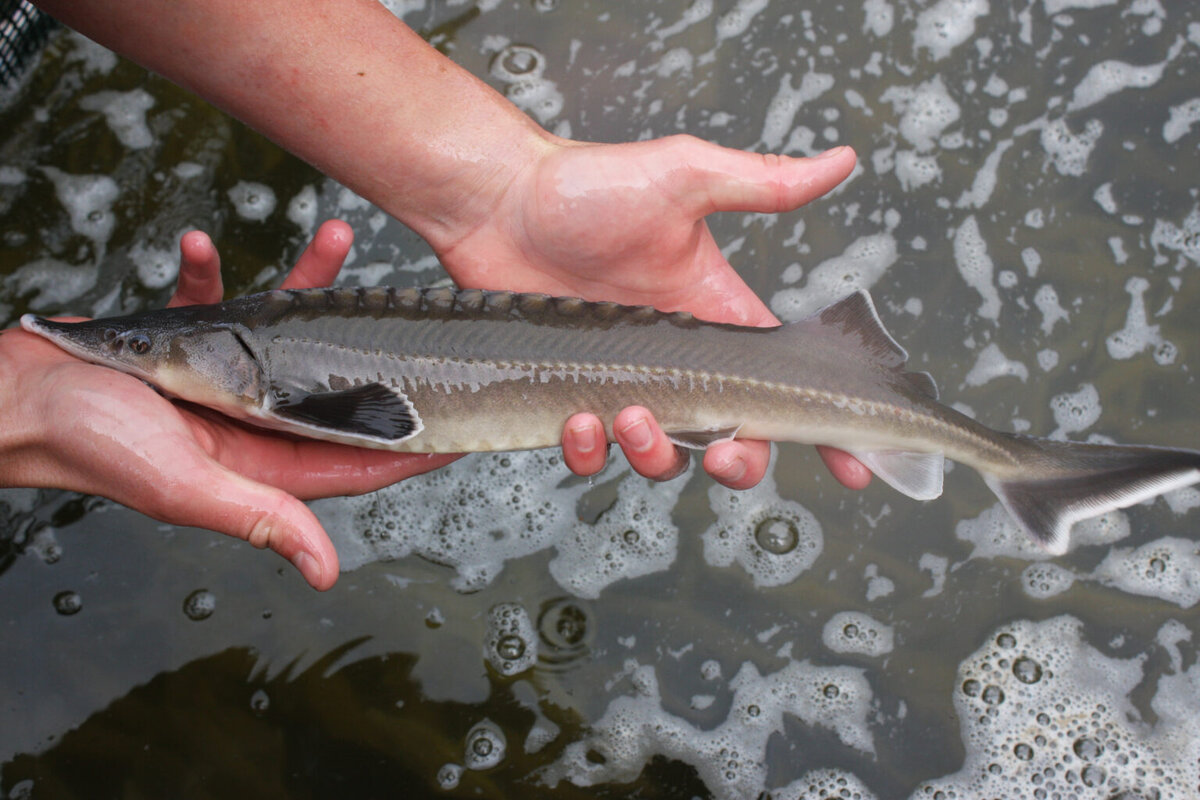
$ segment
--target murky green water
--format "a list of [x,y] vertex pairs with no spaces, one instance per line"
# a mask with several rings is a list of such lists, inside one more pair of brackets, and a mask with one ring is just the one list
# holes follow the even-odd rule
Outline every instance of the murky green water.
[[[0,492],[0,795],[22,797],[436,796],[837,797],[1191,797],[1200,792],[1200,564],[1191,489],[1076,529],[1077,547],[1052,562],[1020,541],[970,470],[951,470],[942,500],[918,505],[879,485],[857,495],[835,485],[808,448],[780,447],[768,485],[735,499],[700,475],[653,487],[615,465],[592,483],[570,478],[550,454],[473,457],[434,477],[361,499],[317,504],[349,566],[333,592],[316,594],[273,556],[207,532],[166,527],[104,500],[30,489]],[[427,4],[417,0],[393,6],[448,53],[560,134],[609,142],[688,132],[735,147],[801,154],[848,142],[862,165],[847,186],[797,215],[728,215],[711,221],[732,262],[781,316],[795,317],[856,287],[870,288],[888,328],[938,380],[943,396],[999,429],[1200,447],[1196,387],[1200,237],[1200,8],[1182,3],[1046,0],[1008,5],[982,0],[797,4],[780,0],[637,4],[548,2]],[[177,235],[194,226],[212,232],[230,270],[231,294],[269,285],[296,256],[316,220],[341,215],[357,230],[349,283],[427,284],[442,274],[413,233],[166,82],[61,35],[0,120],[0,318],[11,325],[23,311],[105,313],[160,304],[169,295]],[[276,203],[263,221],[248,218],[269,197]]]

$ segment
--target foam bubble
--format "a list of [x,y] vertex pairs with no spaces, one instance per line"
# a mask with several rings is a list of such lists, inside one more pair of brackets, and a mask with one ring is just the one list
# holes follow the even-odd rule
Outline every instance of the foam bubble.
[[691,470],[687,474],[668,482],[654,483],[631,473],[619,480],[617,501],[592,525],[577,523],[569,534],[555,542],[556,555],[549,564],[550,573],[562,587],[579,597],[595,598],[610,584],[667,570],[676,558],[679,532],[671,517],[671,512]]
[[5,286],[16,295],[35,294],[28,302],[28,307],[34,311],[55,311],[69,307],[84,294],[94,288],[98,274],[98,266],[94,264],[77,266],[64,263],[53,258],[42,258],[25,264],[4,279]]
[[986,319],[997,320],[1001,309],[1001,301],[996,287],[993,282],[994,265],[987,252],[987,246],[981,235],[976,219],[973,215],[966,218],[955,231],[953,245],[956,265],[965,282],[979,293],[983,301],[977,313]]
[[1053,16],[1068,10],[1087,9],[1092,9],[1116,4],[1117,0],[1043,0],[1045,9],[1047,16]]
[[755,488],[737,492],[715,484],[708,491],[711,506],[717,515],[717,521],[702,534],[705,561],[712,565],[722,567],[737,563],[751,576],[756,586],[775,586],[789,583],[812,566],[823,549],[823,536],[820,524],[810,512],[798,503],[779,497],[773,474],[768,474]]
[[471,728],[466,737],[464,751],[464,763],[467,768],[476,771],[491,769],[500,764],[506,756],[507,744],[503,731],[497,724],[486,718]]
[[1126,282],[1125,289],[1132,296],[1124,327],[1106,338],[1106,345],[1110,356],[1115,359],[1128,359],[1153,347],[1155,360],[1160,364],[1165,365],[1173,363],[1177,354],[1177,349],[1173,343],[1166,340],[1160,335],[1160,326],[1148,324],[1144,301],[1144,294],[1150,287],[1149,281],[1140,277],[1132,277]]
[[1019,361],[1010,360],[1005,357],[998,345],[993,342],[981,350],[974,364],[963,381],[966,386],[978,387],[998,378],[1010,376],[1018,377],[1023,383],[1028,380],[1029,372],[1027,367]]
[[536,663],[538,652],[538,640],[530,616],[524,607],[516,603],[500,603],[488,610],[484,642],[484,656],[496,671],[505,676],[512,676],[532,668]]
[[918,564],[920,570],[929,572],[932,583],[931,587],[922,593],[922,597],[927,598],[940,594],[944,590],[946,576],[949,564],[948,558],[931,553],[923,553],[920,558]]
[[80,106],[86,110],[98,111],[103,113],[109,127],[125,147],[134,150],[147,148],[153,144],[154,138],[146,122],[146,112],[156,104],[154,98],[141,88],[127,92],[103,91],[83,97],[80,101]]
[[180,255],[178,249],[154,247],[143,242],[138,242],[129,248],[129,256],[136,268],[139,280],[148,288],[160,289],[172,284],[177,278],[180,266]]
[[863,612],[845,611],[834,614],[825,624],[822,631],[822,640],[826,647],[837,653],[846,654],[856,654],[874,657],[878,657],[892,652],[894,645],[894,634],[891,627],[876,620]]
[[315,229],[318,211],[318,197],[315,187],[311,184],[303,187],[289,202],[286,214],[288,219],[299,227],[304,234],[309,235]]
[[616,697],[586,737],[567,746],[559,760],[539,772],[543,781],[552,786],[566,780],[580,787],[634,780],[654,757],[660,756],[691,765],[712,795],[720,800],[759,796],[768,781],[768,740],[784,730],[784,715],[831,730],[843,744],[869,754],[875,751],[867,721],[871,711],[872,692],[861,670],[846,666],[823,667],[792,660],[780,671],[763,676],[752,662],[745,662],[728,684],[733,693],[729,716],[715,728],[701,729],[663,709],[658,679],[652,667],[630,662],[625,670],[634,693]]
[[1074,584],[1075,577],[1072,572],[1054,563],[1036,563],[1028,566],[1022,571],[1020,579],[1023,591],[1029,596],[1036,599],[1047,599],[1065,592]]
[[770,0],[737,0],[734,7],[718,18],[716,22],[716,33],[718,43],[724,40],[738,36],[746,31],[756,15],[768,6]]
[[1137,548],[1114,548],[1093,573],[1093,578],[1129,593],[1155,597],[1188,609],[1200,602],[1200,546],[1194,541],[1178,538],[1166,537]]
[[876,795],[855,775],[836,769],[829,768],[810,771],[785,787],[771,791],[769,796],[773,800],[859,800],[876,800]]
[[1057,171],[1062,175],[1079,177],[1084,174],[1090,155],[1103,131],[1103,126],[1099,120],[1093,119],[1087,121],[1082,132],[1077,134],[1071,131],[1065,120],[1059,119],[1044,125],[1041,130],[1040,143],[1052,160]]
[[1054,396],[1051,400],[1050,406],[1058,428],[1050,434],[1050,438],[1061,439],[1068,434],[1081,432],[1092,426],[1099,419],[1102,409],[1098,392],[1094,385],[1085,382],[1075,393],[1064,393]]
[[880,97],[880,101],[891,103],[896,112],[901,114],[899,129],[902,136],[922,152],[931,151],[944,130],[961,117],[961,108],[950,96],[940,75],[913,88],[896,86],[888,88]]
[[261,183],[246,181],[240,181],[228,191],[227,196],[233,205],[238,216],[245,220],[259,222],[264,221],[275,209],[277,202],[275,193],[271,188]]
[[989,201],[995,189],[998,179],[997,175],[1000,162],[1004,154],[1014,143],[1012,139],[1005,139],[998,142],[993,150],[988,155],[974,178],[971,189],[963,193],[957,204],[960,208],[968,207],[980,208]]
[[779,151],[784,142],[785,138],[792,130],[796,114],[803,105],[816,99],[833,87],[834,79],[832,75],[808,71],[802,78],[798,87],[792,87],[792,73],[785,73],[781,78],[779,87],[767,107],[761,137],[762,144],[769,150]]
[[1169,108],[1169,119],[1163,126],[1163,138],[1168,143],[1174,143],[1190,133],[1193,124],[1200,122],[1200,96]]
[[898,258],[896,240],[889,232],[861,237],[851,243],[842,254],[826,260],[810,271],[804,287],[784,289],[775,293],[770,302],[771,310],[784,321],[793,321],[804,318],[858,290],[865,290],[874,285]]
[[52,167],[43,167],[42,171],[54,184],[57,199],[69,213],[72,230],[100,244],[106,243],[115,227],[116,219],[111,207],[120,194],[118,186],[111,177],[104,175],[71,175]]
[[988,0],[941,0],[918,14],[914,34],[914,50],[926,49],[935,61],[947,57],[953,49],[974,35],[977,18],[990,12]]
[[935,155],[921,155],[911,150],[903,150],[896,153],[895,160],[895,173],[903,190],[908,191],[940,179],[942,174]]
[[[1169,263],[1170,259],[1163,251],[1172,251],[1200,266],[1200,205],[1196,205],[1179,226],[1167,220],[1156,220],[1150,239],[1150,243],[1155,253],[1155,264],[1160,266]],[[1178,264],[1182,267],[1183,261],[1179,258]]]
[[1062,616],[1041,622],[1019,621],[998,628],[984,645],[960,664],[953,698],[965,747],[965,759],[960,772],[919,785],[912,799],[942,797],[1155,797],[1161,800],[1181,800],[1192,796],[1200,780],[1200,764],[1195,757],[1195,741],[1200,732],[1199,667],[1161,677],[1152,704],[1158,715],[1158,723],[1149,726],[1129,698],[1143,680],[1142,658],[1120,659],[1104,655],[1083,641],[1083,623],[1071,617]]
[[1093,66],[1075,88],[1072,99],[1068,105],[1068,111],[1075,111],[1091,106],[1111,95],[1127,88],[1146,88],[1155,84],[1161,79],[1165,63],[1139,67],[1117,60],[1107,60]]
[[1044,334],[1049,336],[1059,321],[1069,321],[1069,313],[1061,307],[1056,290],[1051,285],[1047,284],[1039,288],[1034,297],[1034,305],[1041,312],[1043,317],[1041,327]]
[[866,0],[863,4],[864,17],[863,32],[870,32],[877,37],[886,37],[892,30],[894,22],[894,6],[885,0]]

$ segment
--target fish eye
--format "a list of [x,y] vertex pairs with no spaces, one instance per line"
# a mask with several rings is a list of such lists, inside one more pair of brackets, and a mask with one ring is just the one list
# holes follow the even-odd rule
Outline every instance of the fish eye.
[[144,334],[136,333],[128,336],[126,342],[131,352],[135,354],[140,355],[147,353],[151,347],[151,341],[149,337]]

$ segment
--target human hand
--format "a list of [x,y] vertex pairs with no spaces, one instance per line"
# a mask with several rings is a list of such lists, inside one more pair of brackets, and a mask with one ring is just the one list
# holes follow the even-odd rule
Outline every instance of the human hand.
[[[691,312],[707,320],[764,326],[779,323],[726,261],[703,219],[716,211],[779,213],[795,209],[831,190],[852,171],[856,158],[850,147],[837,148],[810,160],[730,150],[684,135],[659,140],[617,145],[597,145],[549,139],[534,162],[521,169],[482,219],[467,222],[467,234],[434,243],[444,264],[462,285],[564,294]],[[613,423],[614,434],[635,470],[651,478],[671,478],[686,467],[688,455],[671,444],[645,408],[626,408]],[[732,488],[748,488],[761,481],[770,460],[767,442],[731,440],[714,444],[705,450],[704,468],[718,481]],[[564,427],[564,456],[569,468],[580,474],[593,474],[603,467],[607,454],[603,424],[592,414],[573,416]],[[851,488],[863,488],[872,473],[849,454],[822,446],[820,453],[836,479]]]
[[[0,433],[0,486],[56,487],[104,496],[168,523],[213,529],[272,549],[292,562],[315,589],[329,589],[339,576],[337,555],[323,528],[301,499],[364,493],[446,464],[457,456],[398,454],[310,440],[297,440],[244,426],[207,409],[168,401],[138,379],[114,370],[78,361],[44,339],[20,330],[5,330],[0,337],[0,372],[6,376],[0,395],[6,425]],[[182,237],[179,286],[169,306],[220,301],[222,294],[218,254],[206,234],[194,231]],[[340,269],[353,237],[345,222],[324,223],[283,284],[286,289],[327,284]]]

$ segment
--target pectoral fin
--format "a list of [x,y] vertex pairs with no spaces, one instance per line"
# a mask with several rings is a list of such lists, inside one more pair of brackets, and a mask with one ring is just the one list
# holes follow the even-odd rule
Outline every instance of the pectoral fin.
[[366,444],[395,444],[417,435],[423,428],[420,416],[406,396],[396,389],[375,382],[344,390],[313,393],[295,389],[273,386],[270,413],[276,417],[302,427],[334,433],[345,439],[361,439]]

